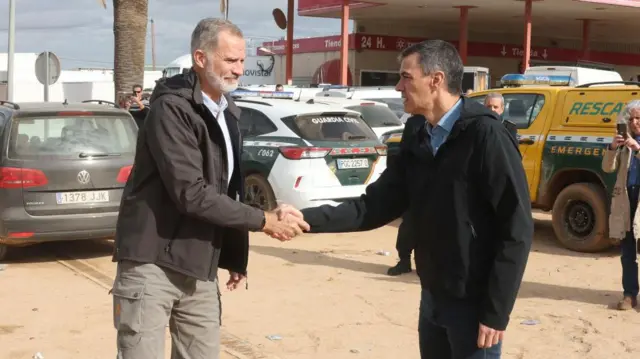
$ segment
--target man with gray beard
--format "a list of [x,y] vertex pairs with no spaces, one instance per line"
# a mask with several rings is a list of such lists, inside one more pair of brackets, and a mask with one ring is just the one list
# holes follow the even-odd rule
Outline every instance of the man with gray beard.
[[169,324],[172,340],[172,359],[215,359],[219,357],[221,307],[217,273],[219,267],[230,271],[227,289],[232,290],[247,276],[248,238],[249,231],[261,231],[280,240],[288,240],[310,228],[307,223],[295,216],[281,217],[282,209],[266,212],[242,203],[244,183],[241,166],[242,140],[238,125],[240,110],[227,93],[237,88],[238,80],[244,69],[245,43],[241,30],[228,21],[210,18],[200,21],[193,32],[191,40],[192,67],[190,71],[158,82],[151,97],[151,109],[139,133],[133,169],[123,192],[117,226],[113,261],[117,262],[117,273],[111,292],[113,296],[114,325],[117,331],[118,359],[155,359],[163,357],[165,329]]

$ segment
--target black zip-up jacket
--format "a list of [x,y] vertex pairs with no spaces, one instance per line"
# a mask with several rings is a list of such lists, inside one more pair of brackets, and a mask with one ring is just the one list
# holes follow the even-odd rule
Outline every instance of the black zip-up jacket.
[[[228,107],[224,112],[234,151],[234,173],[228,174],[226,149],[222,131],[216,120],[203,103],[203,97],[196,73],[190,71],[158,82],[152,94],[150,111],[139,132],[133,169],[123,192],[116,229],[114,261],[129,260],[145,263],[153,263],[201,280],[214,280],[218,267],[245,274],[248,260],[248,231],[261,229],[264,216],[263,211],[242,203],[244,183],[241,162],[242,141],[238,124],[240,110],[228,96]],[[231,174],[230,186],[227,180]]]
[[516,140],[494,113],[477,103],[463,98],[461,115],[445,142],[433,156],[423,116],[413,116],[406,124],[399,156],[383,173],[377,181],[369,185],[361,198],[343,203],[335,207],[327,205],[302,211],[313,232],[334,232],[365,231],[380,227],[399,217],[406,211],[415,237],[415,257],[417,270],[423,287],[431,291],[434,297],[464,299],[477,303],[480,322],[496,330],[504,330],[507,326],[524,272],[533,236],[533,223],[528,186]]

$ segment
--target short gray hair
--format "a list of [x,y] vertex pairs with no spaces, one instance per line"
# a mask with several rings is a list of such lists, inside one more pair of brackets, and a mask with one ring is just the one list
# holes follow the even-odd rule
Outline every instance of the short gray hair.
[[228,20],[216,18],[206,18],[199,21],[192,33],[191,38],[191,52],[192,58],[195,51],[199,49],[208,52],[215,50],[218,47],[219,33],[226,31],[238,37],[243,38],[243,33],[239,27]]
[[626,105],[622,112],[619,114],[617,123],[623,123],[628,124],[631,117],[631,112],[634,110],[640,110],[640,100],[630,100]]
[[417,54],[419,59],[424,75],[429,75],[437,71],[441,71],[444,73],[448,91],[450,94],[458,95],[462,93],[462,80],[464,72],[464,66],[457,50],[451,43],[441,40],[427,40],[410,46],[401,52],[399,56],[400,61],[413,54]]
[[488,94],[487,94],[485,98],[484,102],[486,105],[488,101],[492,99],[499,99],[504,107],[504,98],[500,93],[496,92],[492,92]]

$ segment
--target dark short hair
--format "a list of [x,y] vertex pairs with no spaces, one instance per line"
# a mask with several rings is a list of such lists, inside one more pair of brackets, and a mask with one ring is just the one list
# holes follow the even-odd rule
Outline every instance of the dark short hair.
[[440,70],[444,73],[448,91],[452,94],[458,95],[462,93],[462,80],[464,72],[464,66],[457,50],[451,43],[441,40],[426,40],[408,47],[402,51],[399,57],[400,61],[413,54],[417,54],[424,74],[428,75]]
[[279,87],[283,87],[283,85],[282,84],[278,84],[277,83],[276,88]]
[[143,88],[142,86],[138,84],[134,84],[132,87],[132,90],[136,90],[134,89],[139,88],[142,90]]

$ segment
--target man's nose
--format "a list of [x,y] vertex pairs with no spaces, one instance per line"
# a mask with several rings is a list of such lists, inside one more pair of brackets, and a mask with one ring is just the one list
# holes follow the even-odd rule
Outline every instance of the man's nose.
[[404,87],[401,80],[397,83],[397,84],[395,88],[396,91],[402,92],[404,89]]
[[240,76],[243,74],[244,70],[244,64],[240,63],[237,63],[236,65],[235,63],[231,70],[234,75],[239,77]]

